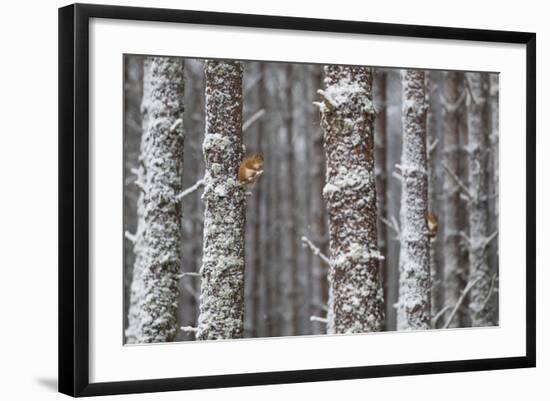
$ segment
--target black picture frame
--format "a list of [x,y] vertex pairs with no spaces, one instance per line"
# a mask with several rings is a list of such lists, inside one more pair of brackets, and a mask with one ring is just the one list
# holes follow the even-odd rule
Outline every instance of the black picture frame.
[[[536,266],[536,151],[536,33],[467,29],[303,18],[115,6],[74,4],[59,9],[59,340],[59,391],[72,396],[87,396],[241,386],[410,375],[534,367],[536,362],[535,272]],[[94,383],[89,382],[89,269],[88,263],[89,251],[89,131],[88,102],[89,22],[91,18],[169,22],[213,25],[378,35],[524,44],[526,48],[526,134],[527,163],[526,168],[526,318],[526,355],[518,357],[354,367],[160,379]]]

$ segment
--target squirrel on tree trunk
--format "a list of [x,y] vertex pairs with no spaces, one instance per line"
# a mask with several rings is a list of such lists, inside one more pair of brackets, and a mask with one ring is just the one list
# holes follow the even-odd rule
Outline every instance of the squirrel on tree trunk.
[[263,168],[264,160],[262,152],[258,152],[245,158],[242,162],[239,168],[238,178],[241,183],[248,184],[253,184],[257,179],[263,172]]

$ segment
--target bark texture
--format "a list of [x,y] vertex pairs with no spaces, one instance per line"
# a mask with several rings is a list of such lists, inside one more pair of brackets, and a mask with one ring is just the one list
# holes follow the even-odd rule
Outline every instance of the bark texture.
[[205,203],[205,215],[203,241],[203,263],[201,269],[201,279],[200,312],[198,321],[197,338],[203,340],[238,338],[243,337],[244,301],[244,240],[246,188],[239,183],[237,177],[240,164],[243,159],[242,130],[242,68],[239,62],[213,61],[209,60],[205,62],[206,127],[203,149],[206,167],[203,199]]
[[493,303],[494,299],[492,292],[494,278],[488,262],[486,251],[488,244],[488,230],[487,177],[487,152],[489,144],[488,111],[487,105],[489,80],[487,74],[481,73],[466,73],[471,92],[468,101],[469,167],[469,177],[470,211],[469,215],[470,233],[469,237],[470,253],[470,264],[469,281],[476,284],[471,288],[469,307],[472,326],[487,326],[494,325],[496,321],[496,315]]
[[324,143],[327,161],[326,182],[323,193],[327,204],[331,258],[329,281],[330,286],[328,328],[329,333],[359,333],[382,330],[384,322],[383,295],[379,267],[381,257],[377,244],[377,204],[374,168],[374,110],[372,94],[372,74],[370,69],[362,67],[338,66],[325,66],[325,77],[326,90],[321,92],[323,100],[320,104],[322,126],[325,132]]
[[141,147],[140,166],[138,176],[139,186],[143,191],[138,202],[138,230],[136,240],[136,261],[132,287],[129,328],[127,332],[128,342],[143,343],[174,341],[177,329],[178,277],[180,266],[181,220],[181,208],[176,196],[181,190],[181,176],[184,132],[183,125],[183,110],[184,79],[183,60],[174,58],[152,57],[145,60],[144,96],[142,104],[144,130]]
[[430,289],[431,285],[430,274],[430,261],[428,232],[425,214],[427,210],[428,194],[427,160],[426,151],[426,112],[424,72],[416,70],[402,70],[402,91],[403,101],[402,106],[403,130],[404,134],[401,164],[402,186],[401,221],[401,244],[399,268],[400,274],[399,279],[398,330],[419,329],[429,329],[431,325]]

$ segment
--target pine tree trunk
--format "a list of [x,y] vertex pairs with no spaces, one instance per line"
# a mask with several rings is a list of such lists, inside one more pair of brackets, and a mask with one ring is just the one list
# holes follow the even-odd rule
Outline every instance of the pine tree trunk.
[[[444,96],[446,104],[444,118],[444,163],[448,170],[444,177],[444,186],[443,191],[446,198],[444,217],[444,238],[445,260],[444,275],[445,303],[450,309],[446,316],[448,316],[457,302],[461,292],[462,286],[460,258],[460,210],[461,206],[460,197],[461,190],[451,174],[459,175],[460,120],[461,115],[456,104],[461,96],[463,73],[459,72],[447,72],[445,76],[444,89]],[[457,313],[448,327],[461,327],[460,313]]]
[[180,266],[181,221],[181,208],[176,196],[181,190],[181,174],[183,155],[183,108],[184,74],[182,59],[153,57],[146,59],[146,76],[144,80],[144,96],[142,105],[144,128],[138,178],[143,192],[138,203],[138,231],[136,241],[136,264],[134,271],[130,317],[130,326],[127,334],[129,342],[146,343],[174,341],[177,330],[178,277]]
[[329,278],[331,297],[328,329],[329,333],[360,333],[381,330],[384,324],[383,293],[380,277],[379,263],[381,258],[377,244],[377,204],[374,168],[374,110],[372,94],[372,74],[370,69],[362,67],[336,66],[325,66],[326,88],[322,95],[324,99],[319,105],[322,115],[321,123],[325,131],[324,145],[327,161],[326,184],[323,191],[328,210],[331,263]]
[[487,257],[486,252],[488,232],[487,183],[487,167],[488,131],[488,110],[487,106],[488,94],[488,75],[481,73],[467,73],[466,76],[471,90],[471,94],[468,99],[469,168],[470,215],[469,219],[470,229],[470,264],[469,281],[475,284],[470,291],[470,300],[469,307],[472,326],[486,326],[495,325],[496,315],[493,302],[492,287],[491,283],[493,279]]
[[401,164],[402,184],[401,225],[401,244],[399,270],[398,330],[414,329],[429,329],[431,325],[430,287],[429,242],[425,214],[427,209],[428,193],[426,143],[426,113],[424,72],[416,70],[402,70],[403,118],[403,128],[404,134]]
[[201,284],[200,311],[197,332],[197,339],[204,340],[239,338],[243,337],[244,303],[244,242],[246,190],[238,181],[238,170],[243,157],[242,134],[242,69],[239,62],[205,61],[206,130],[203,148],[206,167],[204,192],[205,214],[203,241],[203,263],[201,269]]

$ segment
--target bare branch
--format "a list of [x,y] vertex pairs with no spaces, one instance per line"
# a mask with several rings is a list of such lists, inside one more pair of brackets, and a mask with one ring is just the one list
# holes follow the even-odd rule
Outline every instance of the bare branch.
[[484,249],[488,247],[493,240],[494,239],[495,239],[498,234],[498,230],[494,232],[491,235],[485,239],[485,241],[484,246],[483,244]]
[[400,181],[404,180],[403,179],[403,176],[399,173],[395,171],[393,173],[392,171],[392,176]]
[[401,231],[401,230],[396,218],[395,217],[393,214],[391,217],[391,220],[395,228],[400,235]]
[[262,117],[265,113],[265,109],[262,108],[255,113],[248,119],[242,124],[242,132],[245,132],[253,124]]
[[395,225],[398,223],[394,220],[396,219],[394,217],[391,222],[383,217],[379,215],[379,219],[388,227],[394,231],[395,231],[398,240],[399,236],[400,238],[401,233],[398,225]]
[[485,299],[482,303],[482,307],[479,309],[482,310],[487,306],[487,304],[491,297],[495,288],[495,284],[498,278],[496,273],[492,276],[491,280],[491,284],[487,295]]
[[465,241],[468,247],[471,247],[471,240],[469,236],[463,231],[460,231],[459,234],[461,239],[465,240]]
[[327,256],[322,253],[320,249],[311,242],[307,237],[303,236],[302,235],[301,240],[302,242],[304,247],[309,247],[309,248],[313,254],[319,257],[323,262],[329,266],[330,266],[330,260]]
[[439,142],[439,138],[437,138],[429,144],[428,147],[427,151],[430,156],[436,148]]
[[176,200],[181,200],[181,199],[197,190],[205,184],[204,178],[199,180],[194,184],[194,185],[183,191],[179,194],[176,196]]
[[483,276],[478,276],[474,281],[470,281],[466,286],[462,292],[462,293],[449,316],[446,322],[443,327],[443,329],[444,329],[448,328],[455,316],[458,310],[465,298],[468,293],[482,277]]
[[441,102],[446,111],[451,112],[453,112],[457,110],[465,100],[466,99],[467,91],[465,90],[464,89],[458,99],[454,102],[451,102],[447,100],[445,96],[441,93],[440,96]]
[[473,197],[469,191],[468,188],[453,171],[450,170],[448,166],[444,163],[443,162],[443,166],[445,170],[449,175],[457,184],[461,189],[467,196],[469,200],[473,200]]
[[441,316],[443,316],[445,312],[451,308],[449,305],[447,305],[441,309],[432,319],[431,324],[432,322],[432,327],[435,328],[437,323],[437,322]]

